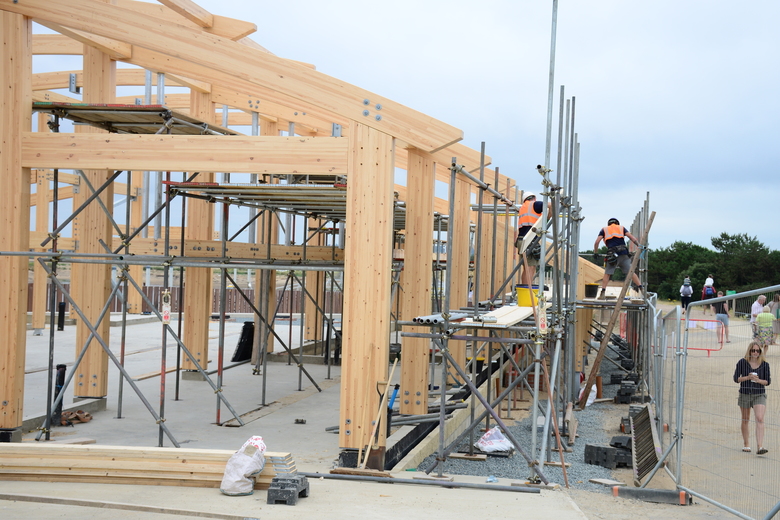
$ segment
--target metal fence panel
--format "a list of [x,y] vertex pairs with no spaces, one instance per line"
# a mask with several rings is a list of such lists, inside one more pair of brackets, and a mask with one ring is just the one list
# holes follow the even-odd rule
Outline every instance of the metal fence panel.
[[[749,425],[749,445],[753,450],[748,453],[743,451],[741,410],[737,405],[739,385],[733,378],[737,362],[745,356],[749,345],[754,338],[754,331],[750,321],[750,309],[759,294],[765,294],[769,303],[780,291],[780,285],[766,289],[730,296],[727,303],[732,310],[727,330],[720,322],[713,322],[713,314],[703,302],[692,303],[688,310],[689,318],[684,334],[684,371],[683,434],[681,464],[682,475],[679,484],[707,499],[751,518],[763,518],[780,500],[780,396],[777,380],[766,387],[767,401],[765,417],[763,446],[770,451],[765,455],[757,455],[756,426],[755,416],[752,410]],[[769,344],[767,360],[777,376],[780,372],[780,362],[773,365],[773,359],[779,359],[780,346]]]

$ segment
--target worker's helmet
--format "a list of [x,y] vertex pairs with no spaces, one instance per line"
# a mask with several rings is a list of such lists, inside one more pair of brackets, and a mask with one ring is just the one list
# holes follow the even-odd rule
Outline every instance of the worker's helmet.
[[525,192],[523,198],[523,202],[524,202],[532,198],[536,198],[536,196],[534,193],[530,192]]
[[608,225],[616,224],[614,225],[620,225],[620,222],[615,218],[610,218],[608,221]]

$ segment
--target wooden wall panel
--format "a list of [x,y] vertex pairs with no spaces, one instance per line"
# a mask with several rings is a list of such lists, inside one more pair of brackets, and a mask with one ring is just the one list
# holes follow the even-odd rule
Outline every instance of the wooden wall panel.
[[[360,448],[369,441],[371,426],[379,407],[377,383],[388,378],[390,326],[390,296],[392,263],[393,179],[394,172],[393,141],[390,136],[360,124],[355,124],[350,135],[350,169],[348,181],[347,221],[344,268],[344,284],[345,304],[343,314],[342,371],[339,445],[344,448]],[[384,447],[385,439],[384,428],[379,428],[379,445]]]
[[[21,131],[31,130],[31,96],[30,83],[32,60],[31,19],[0,10],[0,118],[0,184],[0,219],[5,225],[4,232],[0,234],[0,251],[26,251],[29,241],[30,217],[29,211],[30,171],[21,167]],[[23,419],[28,257],[1,256],[0,261],[0,328],[5,336],[0,343],[0,428],[14,429],[21,426]]]

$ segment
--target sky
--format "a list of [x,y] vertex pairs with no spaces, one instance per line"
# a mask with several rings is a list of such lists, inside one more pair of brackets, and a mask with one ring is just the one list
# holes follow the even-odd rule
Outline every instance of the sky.
[[[560,86],[565,86],[565,99],[576,98],[575,131],[581,144],[579,171],[583,246],[588,249],[610,216],[630,225],[648,197],[650,210],[656,213],[648,241],[651,248],[667,247],[678,240],[712,248],[710,237],[747,232],[772,249],[780,249],[777,214],[780,166],[780,34],[776,24],[780,17],[780,1],[735,2],[728,0],[581,1],[559,0],[555,62],[552,169],[556,167],[557,124]],[[259,30],[251,37],[276,55],[314,64],[318,70],[401,103],[462,129],[466,145],[479,151],[482,141],[500,172],[517,179],[521,188],[539,192],[540,186],[536,165],[544,162],[549,78],[552,0],[398,0],[391,2],[356,0],[261,2],[254,0],[198,0],[199,4],[213,13],[255,22]]]
[[[610,216],[629,226],[648,198],[650,210],[656,212],[648,243],[651,248],[667,247],[678,240],[712,248],[711,238],[722,233],[748,233],[772,249],[780,249],[776,212],[780,189],[780,113],[779,2],[775,0],[741,2],[722,0],[701,1],[559,0],[555,61],[551,169],[557,169],[557,126],[560,88],[564,86],[566,99],[576,98],[575,131],[580,142],[579,195],[582,208],[581,249],[589,249]],[[463,130],[465,145],[479,151],[482,141],[500,172],[517,180],[522,190],[541,191],[536,165],[544,163],[553,0],[397,0],[390,2],[355,0],[268,2],[253,0],[195,0],[211,13],[255,22],[259,30],[250,37],[278,56],[313,64],[321,72],[389,98]]]

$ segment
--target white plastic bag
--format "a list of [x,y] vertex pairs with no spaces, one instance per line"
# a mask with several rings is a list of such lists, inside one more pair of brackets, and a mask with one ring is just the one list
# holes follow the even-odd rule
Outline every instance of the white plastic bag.
[[[589,392],[587,403],[586,401],[586,406],[589,406],[594,403],[597,395],[597,385],[592,385],[590,393]],[[581,400],[583,394],[585,389],[585,385],[583,385],[579,393],[578,400]]]
[[254,490],[255,476],[260,474],[265,464],[265,455],[266,447],[261,436],[253,436],[234,454],[230,458],[227,462],[220,489],[223,494],[231,496],[251,495]]
[[497,425],[486,432],[474,445],[477,448],[484,452],[510,451],[513,447],[512,443],[505,437]]

